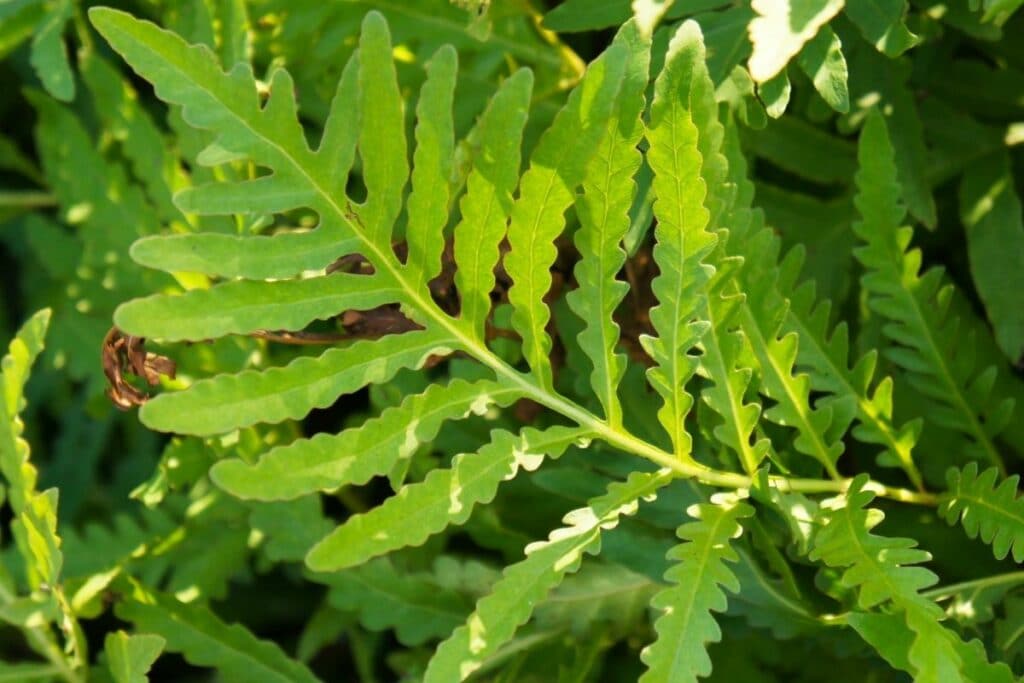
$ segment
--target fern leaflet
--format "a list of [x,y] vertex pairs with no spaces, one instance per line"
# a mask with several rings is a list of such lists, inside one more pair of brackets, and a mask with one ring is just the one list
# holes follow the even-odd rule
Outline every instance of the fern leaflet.
[[501,646],[512,638],[517,628],[528,620],[534,608],[567,574],[577,570],[584,555],[599,552],[602,530],[616,526],[621,516],[635,513],[641,499],[650,497],[672,480],[671,470],[661,470],[652,474],[634,473],[627,481],[610,484],[605,494],[590,501],[587,506],[569,513],[564,520],[568,526],[553,531],[547,540],[527,546],[525,559],[507,568],[488,596],[479,601],[473,614],[438,648],[430,662],[424,679],[424,683],[445,683],[464,680]]
[[1004,479],[997,486],[998,472],[994,467],[980,473],[977,463],[970,463],[961,470],[951,469],[948,474],[946,500],[940,508],[940,514],[952,525],[960,523],[970,538],[979,537],[990,546],[996,559],[1002,560],[1012,551],[1014,561],[1018,563],[1024,562],[1024,501],[1018,497],[1019,475],[1013,475]]
[[[368,512],[351,517],[314,547],[306,557],[306,564],[315,571],[335,571],[360,564],[371,558],[405,546],[422,544],[427,538],[451,525],[465,523],[475,505],[492,501],[500,483],[515,476],[520,469],[535,471],[545,457],[558,457],[572,444],[588,437],[589,433],[578,428],[553,427],[543,431],[527,428],[518,436],[502,431],[495,431],[490,442],[475,453],[456,456],[450,469],[433,470],[423,482],[406,485],[393,497]],[[418,520],[414,526],[407,523],[413,515]]]
[[706,651],[707,644],[721,640],[721,633],[712,613],[724,611],[727,603],[723,587],[735,593],[739,590],[739,581],[725,563],[738,561],[739,557],[729,544],[742,533],[740,520],[753,514],[752,507],[734,499],[713,499],[711,503],[694,506],[688,512],[699,521],[683,525],[677,531],[677,536],[684,541],[670,552],[669,558],[677,562],[666,574],[666,578],[672,585],[658,593],[652,601],[652,606],[664,610],[654,625],[658,638],[640,655],[648,669],[640,679],[641,683],[657,683],[662,681],[689,682],[711,674],[711,661]]

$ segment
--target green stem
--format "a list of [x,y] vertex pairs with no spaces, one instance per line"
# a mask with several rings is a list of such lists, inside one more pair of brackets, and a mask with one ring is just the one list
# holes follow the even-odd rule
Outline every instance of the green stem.
[[27,209],[38,208],[48,208],[56,205],[57,201],[55,196],[46,192],[34,191],[25,191],[21,192],[13,191],[0,192],[0,208],[23,208]]
[[924,597],[935,600],[941,600],[966,591],[977,590],[1010,584],[1024,583],[1024,570],[1006,573],[939,587],[922,593]]
[[[50,632],[43,627],[36,626],[21,628],[26,637],[36,651],[43,655],[56,669],[55,673],[69,683],[84,683],[85,679],[68,664],[60,648],[53,640]],[[0,582],[0,603],[8,604],[14,601],[15,596]]]

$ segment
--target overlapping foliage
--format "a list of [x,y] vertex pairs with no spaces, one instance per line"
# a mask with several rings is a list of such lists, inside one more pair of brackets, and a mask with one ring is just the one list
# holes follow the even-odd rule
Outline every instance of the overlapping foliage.
[[[230,0],[138,4],[132,13],[65,0],[0,2],[0,57],[28,87],[9,106],[36,112],[34,136],[0,137],[0,257],[11,263],[6,317],[28,317],[1,365],[0,463],[11,533],[0,564],[0,616],[19,644],[3,647],[0,679],[168,681],[212,668],[225,680],[623,681],[772,680],[1012,681],[1021,671],[1023,514],[1017,486],[1024,445],[1024,309],[1019,304],[1024,228],[1017,178],[1024,58],[1012,39],[1024,26],[1018,3],[708,2],[569,0],[549,10],[517,2]],[[141,409],[113,417],[101,393],[120,403]]]

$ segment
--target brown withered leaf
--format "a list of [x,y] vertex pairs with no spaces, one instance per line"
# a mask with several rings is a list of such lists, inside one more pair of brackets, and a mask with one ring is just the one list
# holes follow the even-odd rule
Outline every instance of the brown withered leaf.
[[145,351],[145,338],[123,334],[117,327],[112,327],[104,339],[101,354],[103,370],[109,385],[106,393],[117,408],[124,410],[144,404],[150,396],[136,387],[127,380],[128,375],[142,378],[149,386],[157,386],[162,375],[174,379],[176,372],[176,364],[169,358]]

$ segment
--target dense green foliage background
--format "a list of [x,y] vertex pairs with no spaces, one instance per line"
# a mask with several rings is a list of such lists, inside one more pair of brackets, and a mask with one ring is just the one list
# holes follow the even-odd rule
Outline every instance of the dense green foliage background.
[[[537,681],[1014,681],[1024,669],[1024,505],[1016,497],[1024,445],[1024,167],[1024,17],[1019,0],[488,1],[142,0],[111,3],[211,51],[189,52],[172,36],[78,0],[0,0],[0,340],[14,339],[1,372],[0,469],[4,476],[0,584],[0,680],[197,681],[422,680]],[[178,366],[141,389],[162,395],[139,412],[112,406],[100,350],[116,321]],[[344,204],[333,227],[310,187],[325,177]],[[512,214],[496,283],[492,265]],[[437,330],[457,310],[451,339]],[[357,356],[381,361],[353,370]]]

